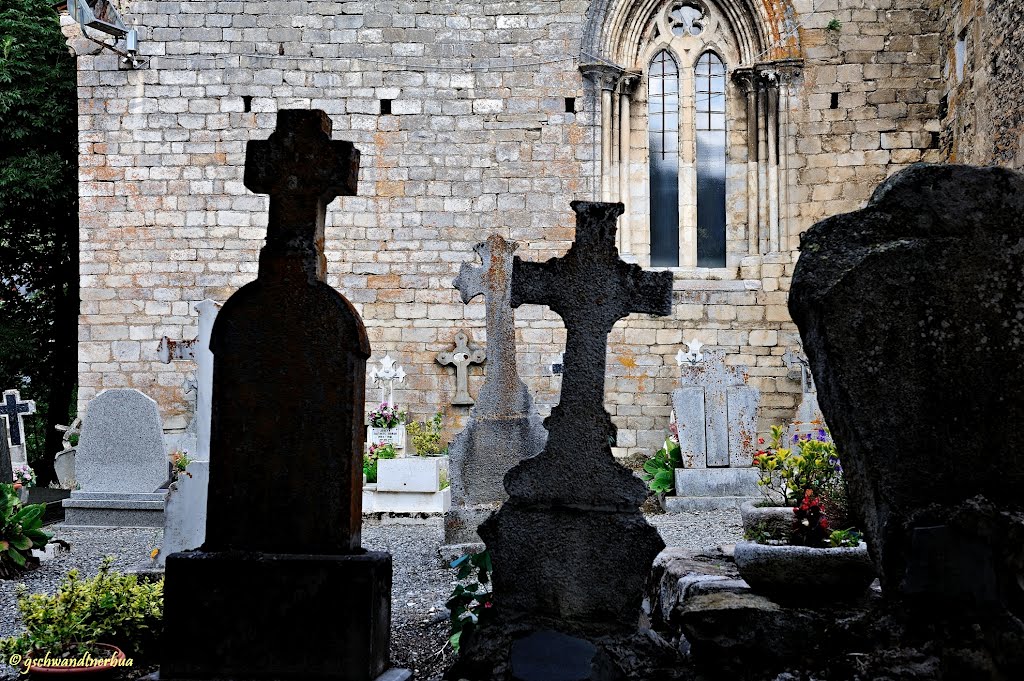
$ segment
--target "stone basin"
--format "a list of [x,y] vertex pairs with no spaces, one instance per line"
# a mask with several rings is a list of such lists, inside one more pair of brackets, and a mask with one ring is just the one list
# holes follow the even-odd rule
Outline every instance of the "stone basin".
[[748,501],[740,505],[740,510],[744,532],[764,531],[769,533],[772,538],[785,539],[791,534],[794,517],[793,507],[785,506],[758,506],[760,502]]
[[734,557],[736,566],[741,576],[754,591],[772,595],[798,599],[807,596],[824,596],[837,599],[861,596],[876,577],[875,567],[868,554],[867,544],[863,542],[858,547],[827,548],[787,545],[770,545],[747,541],[736,543]]

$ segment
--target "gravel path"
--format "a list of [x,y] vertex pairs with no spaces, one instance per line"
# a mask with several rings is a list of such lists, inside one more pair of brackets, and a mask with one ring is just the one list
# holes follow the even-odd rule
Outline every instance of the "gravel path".
[[[413,669],[417,680],[434,680],[451,663],[451,651],[445,645],[448,629],[444,604],[452,587],[453,571],[439,562],[436,551],[443,541],[443,528],[440,519],[418,524],[366,524],[363,529],[363,546],[372,550],[384,550],[393,554],[392,659],[396,664]],[[85,578],[95,575],[103,556],[115,555],[115,568],[123,571],[148,559],[150,551],[160,544],[162,530],[105,529],[101,530],[70,530],[57,525],[50,528],[57,538],[70,543],[71,550],[43,563],[39,569],[26,574],[21,582],[34,592],[52,592],[69,569],[78,568]],[[657,528],[668,546],[680,546],[697,550],[737,541],[741,535],[739,512],[733,510],[692,512],[648,516],[649,522]],[[16,612],[16,582],[0,581],[0,637],[10,636],[21,629]],[[0,678],[18,678],[9,667],[0,666]]]

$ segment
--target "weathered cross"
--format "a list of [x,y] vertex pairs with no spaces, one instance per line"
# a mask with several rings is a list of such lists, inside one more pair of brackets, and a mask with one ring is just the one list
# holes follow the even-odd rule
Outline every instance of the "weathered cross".
[[486,358],[486,352],[482,349],[469,347],[469,334],[462,328],[455,337],[455,345],[453,350],[440,352],[436,357],[437,362],[443,365],[454,365],[456,370],[456,393],[452,401],[454,406],[471,406],[475,403],[468,391],[468,369],[470,364],[482,364]]
[[243,185],[255,193],[269,194],[270,200],[266,243],[260,254],[261,271],[281,256],[300,254],[304,271],[323,282],[326,274],[326,261],[323,251],[326,205],[339,195],[356,195],[359,155],[350,141],[330,140],[331,124],[326,114],[314,115],[304,110],[279,110],[277,128],[269,140],[248,142]]
[[13,482],[13,463],[9,446],[8,439],[6,421],[0,417],[0,484],[9,484]]
[[0,416],[6,418],[8,430],[8,444],[12,447],[18,447],[24,444],[22,419],[24,415],[36,413],[35,401],[29,400],[21,400],[19,392],[15,390],[8,390],[3,393],[3,399],[0,403]]
[[511,302],[513,255],[518,246],[515,242],[509,242],[499,235],[492,235],[484,242],[477,244],[474,248],[484,266],[463,265],[453,284],[460,291],[463,302],[467,304],[476,296],[483,295],[485,299],[486,331],[488,362],[485,369],[485,381],[479,393],[475,414],[479,417],[498,416],[524,416],[532,411],[528,391],[517,373],[514,318]]
[[[622,204],[574,201],[571,205],[577,214],[576,239],[566,255],[541,263],[527,262],[515,257],[511,303],[514,308],[526,303],[546,305],[562,317],[567,334],[560,402],[547,422],[549,436],[544,455],[604,451],[611,457],[610,446],[616,430],[604,406],[607,337],[616,322],[632,313],[666,315],[671,312],[672,276],[670,272],[649,272],[620,260],[615,244],[616,219],[623,211]],[[516,468],[509,475],[518,475]]]

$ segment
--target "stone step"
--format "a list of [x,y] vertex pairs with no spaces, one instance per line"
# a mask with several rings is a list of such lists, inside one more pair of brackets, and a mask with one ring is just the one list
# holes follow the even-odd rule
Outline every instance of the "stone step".
[[757,501],[761,497],[733,496],[714,497],[702,496],[670,496],[665,498],[664,505],[666,512],[671,513],[690,511],[724,510],[737,509],[737,513],[740,506],[747,501]]
[[675,468],[675,491],[677,496],[684,497],[759,497],[761,493],[758,485],[759,470],[751,467],[723,467],[719,468]]

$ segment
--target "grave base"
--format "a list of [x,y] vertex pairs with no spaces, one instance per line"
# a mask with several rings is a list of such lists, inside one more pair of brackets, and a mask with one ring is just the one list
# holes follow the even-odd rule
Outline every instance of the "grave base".
[[724,510],[737,508],[745,502],[761,498],[758,470],[752,467],[721,467],[717,468],[675,468],[675,497],[666,497],[664,505],[666,512],[714,510]]
[[499,503],[490,505],[451,507],[445,517],[445,544],[450,545],[482,543],[476,528],[500,507]]
[[81,527],[118,527],[141,528],[161,528],[164,524],[164,510],[166,491],[151,493],[126,493],[73,491],[68,499],[62,502],[64,513],[64,527],[72,528]]
[[376,551],[353,555],[314,555],[192,551],[169,555],[166,562],[164,654],[158,678],[164,680],[219,679],[237,681],[264,679],[311,679],[327,681],[372,681],[388,673],[392,571],[391,554]]

